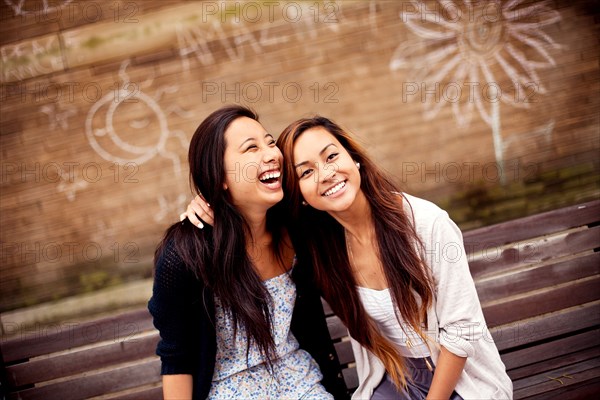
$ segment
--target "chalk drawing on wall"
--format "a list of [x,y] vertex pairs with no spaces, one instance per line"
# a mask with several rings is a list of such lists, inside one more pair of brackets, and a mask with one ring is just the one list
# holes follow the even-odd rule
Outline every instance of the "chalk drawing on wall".
[[186,207],[188,202],[184,194],[179,194],[175,201],[169,201],[166,195],[161,195],[157,198],[160,210],[154,215],[155,222],[159,222],[163,220],[170,215],[179,215]]
[[[194,25],[179,23],[175,25],[178,51],[183,73],[190,73],[190,59],[195,59],[203,66],[218,64],[217,56],[225,54],[230,62],[239,62],[249,59],[253,56],[260,56],[266,51],[276,46],[293,41],[302,41],[315,39],[320,36],[319,29],[324,28],[333,33],[340,33],[340,22],[344,19],[341,0],[332,0],[322,4],[318,2],[292,2],[285,5],[283,14],[274,13],[270,7],[262,7],[258,9],[259,15],[268,16],[270,23],[272,18],[277,21],[257,30],[255,26],[250,27],[246,18],[225,17],[225,20],[215,19]],[[368,6],[369,12],[369,20],[372,30],[376,23],[376,5],[371,2]],[[279,15],[283,16],[284,20],[283,24],[291,27],[293,31],[284,34],[276,33],[282,25]]]
[[61,169],[60,174],[60,180],[57,186],[57,191],[60,193],[64,193],[67,199],[71,202],[75,200],[77,191],[85,189],[88,185],[87,180],[83,179],[78,179],[77,171],[73,171],[73,175],[70,175],[68,172]]
[[[542,29],[561,20],[560,14],[549,7],[547,2],[522,5],[525,0],[512,0],[507,2],[463,0],[465,2],[441,1],[434,6],[418,1],[411,2],[413,9],[403,9],[400,17],[407,27],[418,39],[404,43],[397,47],[389,63],[390,70],[409,69],[409,80],[432,91],[445,82],[444,88],[438,87],[442,95],[419,97],[423,103],[425,119],[434,119],[446,104],[451,104],[452,112],[457,123],[461,127],[468,126],[476,109],[481,117],[492,129],[495,157],[499,167],[503,167],[505,145],[501,133],[500,102],[519,108],[531,108],[530,97],[548,93],[537,74],[538,70],[552,67],[556,65],[550,51],[562,47]],[[505,92],[508,85],[510,92]]]
[[1,72],[1,79],[5,82],[11,82],[24,80],[35,76],[49,74],[64,69],[64,62],[60,42],[58,35],[49,35],[28,40],[16,42],[4,45],[0,47],[0,56],[2,65]]
[[64,131],[68,130],[69,126],[68,119],[76,115],[78,111],[73,107],[67,107],[66,109],[62,109],[62,107],[57,107],[61,109],[57,111],[57,108],[55,104],[47,104],[40,107],[40,111],[48,116],[49,122],[49,130],[52,131],[58,126]]
[[3,0],[9,7],[11,7],[17,16],[23,15],[36,14],[40,14],[47,15],[51,13],[72,2],[72,0],[64,0],[60,1],[58,0],[54,1],[42,0],[41,5],[39,1],[13,0]]
[[[167,121],[169,115],[174,113],[187,118],[191,117],[191,112],[182,109],[178,106],[170,106],[165,113],[159,103],[165,93],[170,94],[178,91],[178,85],[166,85],[157,89],[153,96],[146,95],[140,88],[145,84],[152,83],[152,78],[140,85],[131,82],[125,71],[130,61],[126,60],[120,65],[119,76],[123,83],[118,89],[108,93],[95,103],[89,111],[86,118],[85,127],[86,136],[92,148],[103,158],[108,161],[121,164],[134,163],[139,165],[144,163],[158,155],[171,160],[176,177],[181,177],[181,162],[177,153],[167,149],[167,140],[174,137],[183,149],[187,149],[188,141],[184,132],[177,130],[170,130]],[[130,129],[118,134],[115,128],[115,121],[116,117],[125,118]],[[131,143],[133,136],[147,140],[150,136],[153,143],[145,145]],[[127,106],[136,106],[135,112],[122,111]],[[106,114],[102,117],[101,110]]]

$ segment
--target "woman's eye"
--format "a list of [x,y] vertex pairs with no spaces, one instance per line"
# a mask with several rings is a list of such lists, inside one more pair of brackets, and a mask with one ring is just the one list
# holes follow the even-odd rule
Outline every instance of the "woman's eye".
[[330,154],[327,158],[327,161],[330,161],[334,159],[339,153],[334,153]]
[[245,150],[248,151],[252,149],[256,149],[259,147],[256,145],[251,145]]
[[274,141],[273,139],[270,143],[269,141],[269,146],[274,146],[276,143],[275,139]]
[[300,175],[300,179],[301,178],[308,176],[312,171],[312,169],[308,169],[304,170]]

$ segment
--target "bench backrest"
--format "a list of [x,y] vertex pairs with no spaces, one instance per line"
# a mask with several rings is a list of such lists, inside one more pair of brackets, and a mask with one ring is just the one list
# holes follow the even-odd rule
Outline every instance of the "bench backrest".
[[120,393],[114,399],[162,399],[162,390],[160,386],[160,360],[154,355],[159,334],[154,328],[147,310],[141,309],[106,318],[85,323],[63,323],[42,328],[25,330],[17,337],[2,343],[1,349],[5,367],[5,380],[11,393],[7,395],[7,399],[59,399],[63,400],[88,398],[111,393]]
[[[555,395],[566,399],[576,386],[578,395],[600,391],[600,285],[600,200],[465,232],[464,237],[471,268],[487,322],[514,384],[516,398]],[[158,335],[145,308],[86,323],[67,323],[23,331],[18,337],[1,342],[1,354],[5,365],[3,381],[8,399],[78,399],[114,393],[114,399],[161,399],[160,361],[154,354]],[[344,377],[350,391],[358,385],[346,329],[336,315],[329,315],[328,325],[344,370]]]

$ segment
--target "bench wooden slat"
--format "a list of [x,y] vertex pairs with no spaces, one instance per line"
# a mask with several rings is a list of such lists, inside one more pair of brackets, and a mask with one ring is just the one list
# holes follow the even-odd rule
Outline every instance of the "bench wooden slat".
[[[593,359],[576,363],[568,366],[555,369],[531,376],[525,379],[513,381],[514,393],[515,398],[525,398],[529,396],[550,392],[565,386],[578,385],[588,380],[597,378],[600,373],[600,359]],[[549,378],[559,378],[565,374],[572,377],[561,379],[561,383]]]
[[568,233],[567,235],[541,239],[533,239],[525,243],[518,243],[514,246],[502,250],[500,254],[496,251],[486,254],[481,258],[476,260],[470,261],[469,266],[471,273],[475,280],[488,276],[520,268],[527,265],[536,264],[546,260],[563,256],[574,254],[588,250],[593,250],[598,244],[600,233],[600,226],[590,228]]
[[600,359],[600,346],[594,346],[594,347],[574,352],[550,359],[546,361],[528,365],[508,371],[509,375],[513,381],[526,378],[533,375],[542,373],[564,367],[570,366],[580,362],[595,359]]
[[342,341],[334,344],[339,361],[341,365],[347,364],[354,361],[354,356],[351,345],[350,341]]
[[538,341],[582,330],[594,328],[600,325],[600,301],[594,302],[576,306],[571,308],[506,325],[491,328],[490,331],[499,350],[501,351],[524,345]]
[[[598,397],[598,393],[600,393],[600,377],[595,377],[597,378],[590,379],[583,382],[579,382],[575,385],[562,386],[551,391],[552,392],[547,392],[537,395],[525,397],[528,400],[572,400],[593,399]],[[515,399],[519,399],[522,397],[518,397]]]
[[106,371],[95,374],[87,375],[65,381],[24,390],[12,395],[8,399],[37,400],[57,399],[66,400],[74,400],[96,396],[120,391],[160,381],[160,360],[156,358],[138,364]]
[[488,327],[503,325],[533,317],[539,315],[557,311],[581,304],[588,303],[600,299],[600,276],[593,277],[568,283],[558,287],[551,287],[514,300],[510,300],[484,307],[484,314],[488,323]]
[[21,337],[10,339],[2,343],[2,355],[6,363],[61,351],[103,341],[112,340],[116,341],[125,340],[136,334],[153,329],[151,317],[148,311],[144,308],[114,316],[84,323],[77,323],[63,324],[38,331],[21,334]]
[[600,252],[595,252],[572,258],[554,263],[543,264],[533,268],[514,272],[503,276],[499,276],[492,279],[477,281],[476,286],[479,297],[482,304],[505,297],[523,293],[574,280],[586,277],[600,274]]
[[7,367],[7,373],[9,381],[15,388],[32,383],[47,381],[61,377],[65,377],[122,363],[150,357],[154,355],[158,339],[158,331],[151,335],[139,338],[135,338],[122,342],[113,343],[90,349],[34,360],[28,362]]
[[332,339],[336,340],[348,335],[347,334],[347,329],[339,317],[334,315],[327,318],[327,323],[328,329]]
[[343,377],[347,388],[352,391],[353,390],[357,388],[359,384],[358,379],[358,377],[355,366],[351,368],[347,368],[342,370]]
[[329,304],[322,298],[321,297],[321,301],[323,306],[325,316],[327,317],[334,314]]
[[597,200],[542,213],[518,219],[488,226],[469,231],[464,233],[464,241],[468,253],[478,249],[504,245],[508,243],[520,241],[553,233],[592,223],[597,222],[600,214],[600,201]]
[[[514,370],[526,365],[538,363],[543,361],[548,363],[548,360],[565,355],[570,353],[588,349],[595,346],[600,346],[600,329],[595,329],[590,331],[544,343],[507,353],[502,354],[503,363],[505,363],[507,370]],[[517,379],[521,377],[518,373],[514,372],[513,373]]]

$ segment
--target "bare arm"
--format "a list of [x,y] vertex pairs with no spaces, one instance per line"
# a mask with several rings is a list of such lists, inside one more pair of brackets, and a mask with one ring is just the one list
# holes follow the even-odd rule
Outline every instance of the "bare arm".
[[192,399],[192,390],[193,386],[192,375],[182,374],[176,375],[163,375],[162,379],[164,400],[185,400]]
[[438,358],[433,379],[427,398],[427,400],[449,399],[460,377],[467,358],[457,356],[441,346],[441,351]]

